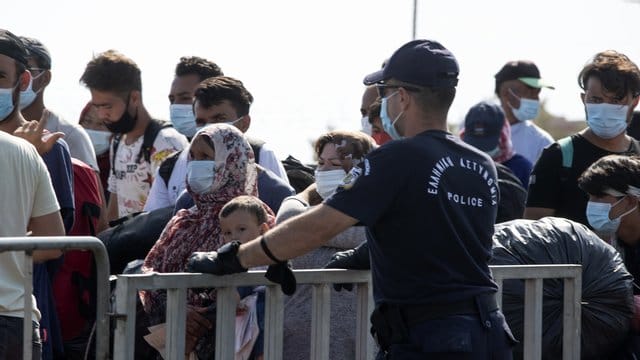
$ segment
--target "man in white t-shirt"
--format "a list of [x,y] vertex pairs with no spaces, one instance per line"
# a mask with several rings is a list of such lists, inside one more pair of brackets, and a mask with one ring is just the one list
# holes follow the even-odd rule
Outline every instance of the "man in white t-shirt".
[[[235,126],[245,134],[251,125],[250,107],[253,101],[253,97],[244,86],[242,82],[233,78],[225,76],[217,76],[202,81],[194,90],[194,96],[193,105],[194,113],[199,114],[195,119],[197,130],[212,123],[227,123]],[[177,159],[167,184],[160,176],[156,176],[149,197],[149,201],[145,207],[146,211],[175,205],[177,199],[186,186],[185,181],[187,170],[187,153],[183,151]],[[249,142],[254,152],[256,163],[265,169],[271,172],[288,186],[289,182],[283,165],[269,145],[263,141],[247,136]]]
[[[2,151],[0,158],[0,209],[3,214],[3,224],[0,228],[0,237],[25,236],[29,231],[34,236],[64,236],[64,228],[58,204],[47,168],[34,146],[24,140],[0,130],[0,147]],[[23,270],[24,264],[24,252],[0,252],[0,345],[0,359],[18,359],[22,357],[22,344],[25,294],[24,289],[25,274]],[[0,122],[22,120],[19,108],[19,92],[27,88],[30,77],[27,71],[26,51],[22,42],[11,32],[0,29],[0,74],[0,89],[5,91],[0,91]],[[42,348],[39,331],[40,313],[33,297],[33,359],[39,359]],[[41,262],[59,257],[62,252],[58,250],[33,251],[33,262]]]
[[96,155],[88,134],[81,126],[69,122],[45,106],[44,99],[44,93],[51,80],[51,58],[48,50],[39,40],[32,38],[20,37],[29,52],[28,61],[28,69],[31,74],[31,80],[28,87],[25,91],[21,91],[20,102],[20,109],[24,117],[28,120],[40,120],[46,107],[49,115],[47,121],[46,129],[51,132],[61,132],[65,134],[64,139],[68,145],[71,156],[84,162],[96,171],[99,171],[96,159]]
[[521,60],[507,62],[495,76],[495,92],[499,99],[507,119],[511,126],[511,138],[515,152],[524,156],[533,164],[535,164],[543,149],[555,141],[550,134],[536,125],[532,122],[538,115],[540,106],[539,95],[542,88],[555,89],[541,79],[539,70],[533,62]]
[[[91,103],[97,110],[97,116],[114,135],[110,148],[111,172],[108,182],[108,190],[110,194],[107,216],[110,221],[143,210],[155,175],[160,164],[170,155],[185,148],[188,144],[187,139],[171,127],[165,127],[150,116],[143,103],[141,89],[141,72],[135,62],[117,51],[109,50],[94,57],[87,65],[81,79],[91,92]],[[143,149],[146,130],[155,126],[160,127],[151,146]]]

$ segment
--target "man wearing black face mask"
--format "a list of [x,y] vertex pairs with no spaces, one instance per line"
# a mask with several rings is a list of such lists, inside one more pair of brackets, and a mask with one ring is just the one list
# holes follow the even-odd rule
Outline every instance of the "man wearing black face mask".
[[107,217],[110,221],[143,210],[154,176],[161,162],[174,152],[184,149],[188,144],[187,139],[173,128],[167,127],[159,130],[149,149],[144,149],[145,132],[149,126],[157,126],[157,120],[152,119],[142,102],[140,69],[132,60],[113,50],[109,50],[95,57],[88,63],[80,81],[89,88],[92,98],[91,103],[96,108],[98,117],[115,136],[111,144],[111,170],[108,187],[110,194]]

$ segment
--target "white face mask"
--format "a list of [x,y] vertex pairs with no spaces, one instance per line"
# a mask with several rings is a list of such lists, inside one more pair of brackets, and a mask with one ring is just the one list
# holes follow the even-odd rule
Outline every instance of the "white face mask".
[[590,129],[599,137],[605,139],[611,139],[623,133],[627,127],[627,116],[629,108],[627,105],[622,105],[603,103],[598,104],[586,103],[585,108],[586,106],[587,123]]
[[365,116],[361,118],[361,126],[362,132],[366,133],[367,135],[371,135],[372,133],[372,126],[370,122],[369,121],[369,117],[367,116]]
[[195,116],[193,112],[193,108],[191,104],[170,104],[170,119],[176,130],[189,138],[193,138],[196,132],[197,126],[196,128]]
[[316,171],[315,175],[317,190],[318,194],[324,199],[328,198],[334,194],[339,186],[343,184],[344,179],[347,174],[343,169],[335,169],[337,170]]
[[100,155],[104,153],[109,150],[111,135],[112,137],[112,133],[108,131],[102,131],[87,129],[85,129],[90,138],[94,148],[96,155]]
[[520,98],[515,95],[511,89],[509,90],[513,96],[519,99],[520,105],[517,109],[509,102],[509,106],[511,107],[513,114],[516,119],[521,122],[535,119],[538,115],[540,105],[538,100],[534,100],[525,98]]
[[213,186],[214,178],[215,161],[211,160],[193,160],[188,163],[187,176],[187,183],[194,192],[198,194],[202,194],[211,191]]
[[32,89],[33,81],[37,79],[43,75],[44,71],[34,77],[31,77],[27,90],[21,91],[20,96],[19,109],[22,110],[30,106],[35,100],[38,94],[42,89],[41,89],[36,92]]

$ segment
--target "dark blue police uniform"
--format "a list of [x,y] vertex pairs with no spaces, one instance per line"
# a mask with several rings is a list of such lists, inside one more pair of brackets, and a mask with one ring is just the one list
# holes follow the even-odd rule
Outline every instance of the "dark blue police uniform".
[[379,358],[400,359],[510,359],[513,338],[503,316],[495,304],[496,287],[487,264],[491,254],[493,228],[499,199],[496,170],[491,159],[447,132],[430,130],[410,138],[391,142],[369,154],[364,162],[352,170],[341,190],[325,203],[367,225],[376,312],[372,317],[373,329],[382,348]]

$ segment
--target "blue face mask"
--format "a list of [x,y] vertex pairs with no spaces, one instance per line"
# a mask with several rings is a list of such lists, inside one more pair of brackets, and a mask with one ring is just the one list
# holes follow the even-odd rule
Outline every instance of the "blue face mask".
[[587,124],[594,134],[603,139],[611,139],[623,133],[627,127],[627,116],[629,107],[615,104],[601,103],[600,104],[586,103]]
[[589,223],[595,231],[602,235],[609,236],[615,234],[619,227],[622,218],[632,212],[636,209],[635,205],[633,208],[614,219],[609,219],[609,214],[612,208],[622,202],[624,197],[613,204],[589,201],[586,210],[586,215]]
[[187,176],[187,182],[192,191],[198,194],[201,194],[212,191],[214,179],[215,161],[211,160],[193,160],[188,163]]
[[387,110],[387,100],[392,97],[396,95],[399,91],[395,91],[395,92],[386,97],[382,98],[381,102],[381,106],[380,115],[382,124],[385,131],[392,139],[397,140],[403,138],[397,131],[394,125],[398,120],[402,114],[402,112],[392,121],[389,117]]
[[189,138],[191,138],[195,135],[196,131],[196,123],[194,114],[193,109],[191,104],[170,104],[170,119],[176,130]]
[[529,99],[525,98],[518,97],[510,88],[509,90],[513,96],[519,100],[520,104],[519,108],[514,108],[509,101],[509,106],[511,107],[513,115],[519,122],[523,122],[527,120],[533,120],[538,116],[540,105],[538,100]]
[[19,109],[22,110],[30,106],[35,100],[38,94],[42,89],[39,89],[37,92],[33,90],[33,81],[41,77],[44,73],[44,71],[34,77],[33,75],[31,78],[28,87],[25,91],[21,91],[20,96]]
[[109,150],[112,133],[108,131],[102,131],[87,129],[85,130],[89,136],[94,148],[96,155],[100,155],[104,153]]
[[15,105],[13,99],[13,94],[17,85],[12,88],[0,88],[0,121],[6,120],[9,115],[14,111]]

